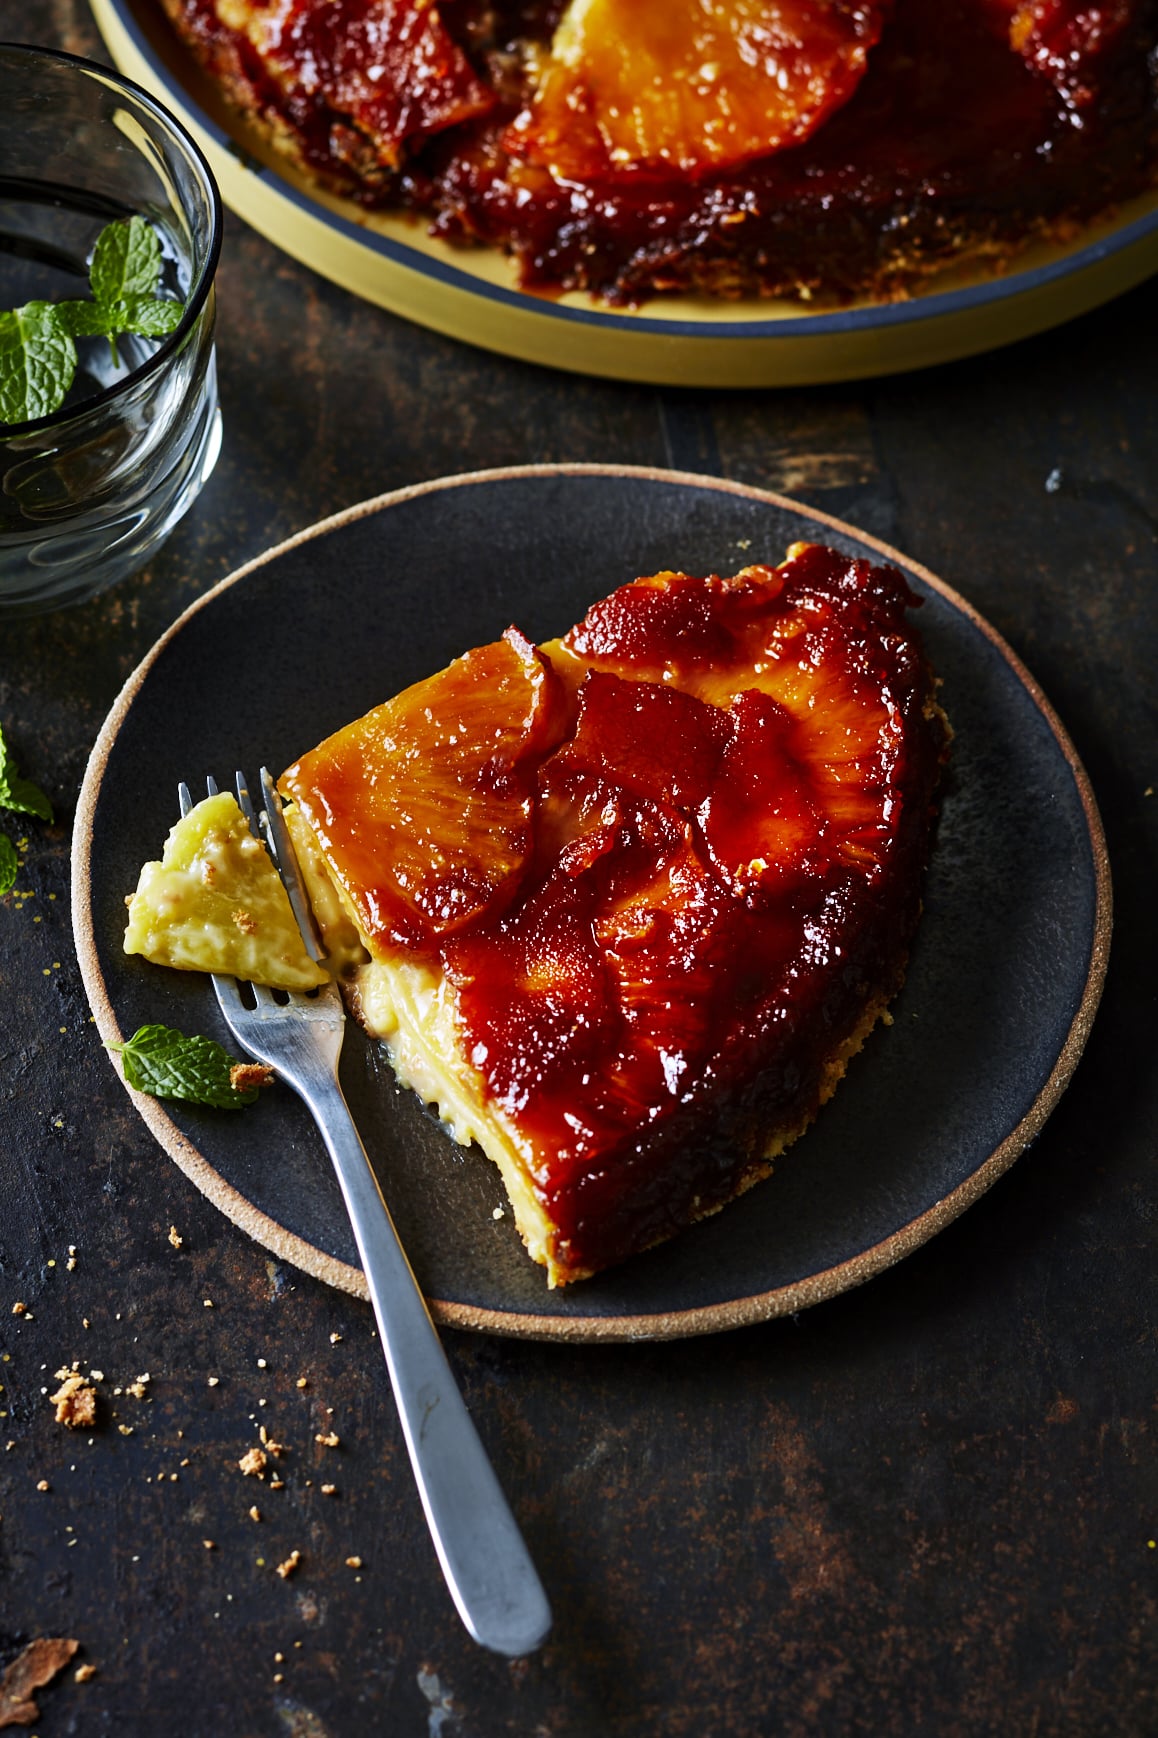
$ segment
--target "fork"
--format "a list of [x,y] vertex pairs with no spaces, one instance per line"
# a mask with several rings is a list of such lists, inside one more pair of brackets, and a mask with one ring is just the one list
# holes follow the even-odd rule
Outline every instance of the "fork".
[[[272,1068],[306,1101],[336,1169],[364,1271],[410,1459],[439,1562],[461,1619],[476,1642],[511,1658],[531,1653],[544,1642],[551,1626],[550,1607],[530,1555],[463,1400],[340,1087],[337,1070],[345,1027],[344,1007],[334,983],[312,994],[290,993],[283,1003],[266,987],[250,985],[255,1005],[247,1006],[233,976],[212,975],[220,1010],[234,1038],[250,1056]],[[258,820],[243,773],[236,773],[237,799],[254,835],[265,842],[281,878],[311,957],[321,961],[323,954],[278,796],[267,768],[261,768],[263,810]],[[194,804],[184,781],[178,792],[183,817]],[[207,779],[208,794],[218,794],[216,780]]]

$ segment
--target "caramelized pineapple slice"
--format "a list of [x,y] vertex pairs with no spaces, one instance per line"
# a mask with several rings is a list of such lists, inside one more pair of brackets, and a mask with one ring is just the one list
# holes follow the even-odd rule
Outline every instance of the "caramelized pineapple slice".
[[327,973],[309,957],[280,878],[264,845],[254,838],[233,796],[224,792],[199,802],[168,834],[161,861],[144,864],[136,892],[128,899],[129,919],[124,942],[125,952],[180,969],[226,974],[274,988],[303,991],[328,982]]
[[558,684],[544,658],[512,627],[501,640],[474,650],[350,724],[303,757],[283,775],[279,787],[314,831],[335,881],[370,950],[382,957],[398,947],[426,943],[510,902],[519,886],[532,845],[535,768],[559,735],[562,708]]
[[536,103],[511,132],[512,145],[563,179],[662,164],[690,175],[720,171],[801,142],[852,94],[866,67],[868,52],[880,34],[885,5],[829,0],[572,0],[561,20],[541,70]]

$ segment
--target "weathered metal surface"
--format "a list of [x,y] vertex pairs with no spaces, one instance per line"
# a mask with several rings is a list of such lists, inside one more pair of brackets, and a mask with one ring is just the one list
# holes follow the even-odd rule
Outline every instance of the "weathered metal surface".
[[[0,717],[24,766],[58,801],[58,825],[29,824],[18,896],[0,904],[0,1668],[35,1634],[75,1636],[98,1675],[77,1685],[71,1667],[39,1695],[41,1737],[340,1738],[366,1733],[467,1738],[755,1738],[767,1734],[1148,1734],[1158,1727],[1154,1442],[1155,1008],[1158,743],[1153,706],[1158,644],[1158,493],[1153,296],[1148,290],[1017,349],[920,376],[825,391],[695,397],[557,376],[460,347],[353,301],[230,221],[220,280],[220,368],[227,443],[213,482],[151,570],[76,612],[0,629]],[[690,1344],[574,1348],[447,1335],[451,1360],[551,1590],[557,1630],[543,1655],[514,1667],[473,1647],[455,1618],[427,1541],[366,1308],[270,1261],[205,1203],[152,1144],[94,1038],[72,952],[67,902],[69,822],[86,755],[121,681],[177,611],[250,554],[357,499],[447,471],[553,458],[692,465],[795,494],[893,541],[969,596],[1022,653],[1072,732],[1102,803],[1115,878],[1117,931],[1103,1008],[1072,1087],[1035,1148],[963,1220],[870,1286],[794,1319]],[[53,1421],[54,1372],[74,1359],[104,1372],[99,1427],[71,1434]],[[100,54],[82,0],[29,0],[19,22],[25,38]],[[262,1424],[287,1445],[278,1491],[237,1469]],[[274,1570],[297,1548],[301,1565],[284,1581]]]

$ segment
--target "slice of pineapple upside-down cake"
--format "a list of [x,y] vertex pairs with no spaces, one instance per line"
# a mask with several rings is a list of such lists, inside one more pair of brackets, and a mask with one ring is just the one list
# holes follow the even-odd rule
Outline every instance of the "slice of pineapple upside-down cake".
[[285,772],[280,785],[319,921],[359,1019],[388,1045],[397,1075],[435,1105],[457,1140],[476,1140],[501,1169],[523,1239],[554,1285],[591,1275],[714,1211],[769,1171],[771,1159],[806,1128],[900,985],[917,919],[938,774],[950,733],[935,697],[935,680],[905,613],[915,601],[900,573],[814,545],[795,545],[781,567],[751,566],[730,578],[665,572],[620,587],[561,639],[535,648],[514,628],[334,734]]

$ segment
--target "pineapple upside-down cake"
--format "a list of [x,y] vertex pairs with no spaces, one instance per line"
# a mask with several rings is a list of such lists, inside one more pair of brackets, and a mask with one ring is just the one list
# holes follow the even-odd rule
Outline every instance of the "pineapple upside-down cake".
[[387,1043],[397,1075],[433,1103],[459,1141],[476,1140],[501,1169],[524,1242],[553,1285],[588,1276],[710,1214],[769,1171],[771,1159],[806,1128],[900,985],[918,915],[938,775],[949,734],[929,666],[905,612],[915,601],[900,573],[814,545],[796,545],[780,567],[752,566],[729,578],[665,572],[619,587],[562,638],[535,647],[515,628],[381,705],[302,756],[280,779],[292,834],[331,959],[364,1026]]
[[662,291],[839,299],[904,295],[946,264],[964,258],[1002,263],[1033,238],[1069,239],[1078,224],[1154,184],[1158,162],[1158,113],[1153,66],[1158,40],[1158,0],[436,0],[148,0],[161,6],[224,96],[311,178],[370,207],[413,210],[447,241],[498,246],[514,259],[524,289],[586,289],[612,302],[633,303]]

